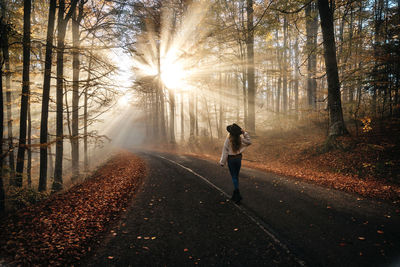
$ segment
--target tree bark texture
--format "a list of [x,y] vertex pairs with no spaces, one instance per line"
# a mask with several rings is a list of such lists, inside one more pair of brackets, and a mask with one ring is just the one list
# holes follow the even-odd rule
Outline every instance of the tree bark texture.
[[29,188],[31,188],[32,182],[32,140],[31,136],[32,132],[32,123],[31,112],[30,97],[29,95],[28,104],[28,117],[27,121],[28,123],[27,128],[28,126],[27,133],[27,137],[28,141],[27,146],[27,183]]
[[175,137],[175,95],[172,89],[169,89],[169,98],[170,116],[170,123],[169,127],[170,133],[170,139],[171,143],[175,143],[176,142]]
[[190,134],[189,141],[194,141],[195,123],[194,105],[194,97],[193,92],[189,92],[189,107],[190,125]]
[[57,43],[57,68],[56,73],[57,77],[56,88],[56,156],[55,160],[54,181],[52,189],[54,191],[60,191],[63,187],[63,181],[62,177],[63,165],[63,98],[64,74],[64,52],[65,46],[64,42],[65,38],[67,24],[76,6],[77,0],[73,1],[71,4],[70,10],[64,19],[65,7],[65,0],[60,0],[59,3],[58,19],[57,24],[58,24]]
[[287,53],[288,25],[287,18],[288,17],[284,16],[284,20],[283,31],[284,35],[283,52],[283,61],[282,66],[283,64],[282,73],[283,78],[282,91],[282,110],[285,114],[288,110],[288,87],[287,82],[288,84],[287,73]]
[[[3,55],[4,65],[4,69],[3,74],[5,74],[5,81],[6,99],[7,123],[8,137],[7,135],[8,141],[8,150],[9,172],[10,184],[14,184],[15,172],[14,152],[13,135],[12,110],[11,77],[10,63],[9,50],[9,42],[8,37],[9,31],[7,23],[3,20],[1,24],[1,36],[0,40],[1,44],[1,48]],[[1,1],[3,7],[2,11],[2,15],[3,19],[5,18],[6,10],[5,2]]]
[[296,116],[298,116],[299,106],[299,57],[298,40],[298,36],[296,36],[296,40],[294,46],[294,59],[295,69],[294,88],[294,94],[295,106],[295,110]]
[[73,92],[72,101],[72,127],[71,146],[72,168],[72,179],[76,180],[79,175],[79,83],[80,63],[79,59],[80,47],[80,42],[79,25],[83,17],[83,7],[84,1],[81,0],[78,8],[79,14],[77,15],[76,9],[73,13],[72,18],[72,28],[73,48],[72,52],[73,62],[72,61],[73,69],[73,83],[72,88]]
[[255,132],[255,85],[254,62],[254,40],[253,17],[253,0],[247,0],[247,37],[246,41],[247,47],[247,66],[248,88],[248,127],[250,132]]
[[20,119],[20,132],[17,159],[16,174],[14,186],[22,187],[23,178],[22,180],[24,167],[24,161],[26,146],[27,124],[27,120],[28,100],[30,92],[29,80],[30,64],[30,47],[31,43],[30,36],[31,23],[30,25],[31,11],[31,0],[24,0],[24,19],[23,46],[23,63],[22,86],[21,102]]
[[324,54],[328,86],[328,98],[329,120],[329,136],[338,136],[348,133],[344,123],[342,110],[340,86],[338,72],[334,31],[333,22],[333,11],[329,4],[329,0],[318,0],[318,7],[321,19],[321,27],[323,36]]
[[[0,60],[0,145],[1,143],[0,150],[0,203],[0,216],[5,210],[5,195],[3,179],[3,145],[2,147],[3,142],[4,120],[4,111],[3,90],[3,85],[2,80],[3,72],[3,68],[4,54],[3,56]],[[2,18],[0,18],[0,23],[1,31],[0,33],[3,35],[4,24]],[[1,39],[0,45],[3,46],[3,43]]]
[[307,64],[307,94],[308,104],[311,109],[316,110],[316,89],[317,85],[315,76],[316,74],[316,52],[317,44],[318,22],[318,16],[316,8],[314,3],[312,2],[307,5],[305,9],[306,21],[306,45],[308,57]]
[[181,120],[181,140],[183,143],[184,139],[184,135],[185,131],[184,126],[184,97],[183,93],[181,93],[180,98],[181,103],[180,107],[181,106],[180,110]]
[[[91,49],[90,54],[88,66],[88,70],[86,86],[84,93],[84,112],[83,116],[84,124],[84,135],[83,139],[84,143],[84,169],[86,173],[89,169],[89,165],[88,148],[88,92],[90,85],[93,58],[92,51]],[[93,45],[93,39],[92,41],[92,47]]]
[[51,76],[52,58],[53,46],[54,28],[55,24],[56,0],[50,0],[50,1],[47,32],[46,43],[45,59],[44,80],[43,84],[42,105],[41,116],[40,139],[40,162],[39,191],[46,191],[47,187],[47,181],[48,155],[47,153],[49,144],[48,143],[48,125],[49,103]]

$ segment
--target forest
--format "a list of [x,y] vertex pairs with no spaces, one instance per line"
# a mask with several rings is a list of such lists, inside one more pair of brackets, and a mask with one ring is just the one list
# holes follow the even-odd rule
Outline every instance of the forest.
[[[400,18],[400,0],[83,0],[0,0],[0,144],[0,230],[0,266],[7,259],[16,264],[74,265],[90,252],[99,238],[97,234],[109,231],[108,223],[117,220],[127,209],[139,188],[158,175],[148,152],[172,163],[174,155],[218,162],[227,133],[226,126],[235,122],[251,135],[252,141],[243,161],[246,167],[295,179],[293,184],[306,183],[357,195],[357,202],[363,198],[376,199],[396,205],[400,202]],[[291,266],[287,261],[302,263],[298,258],[280,255],[281,266]],[[137,235],[133,240],[158,242],[158,237]],[[399,207],[380,216],[388,220],[399,215]],[[207,174],[198,174],[193,170],[177,162],[179,166],[205,181]],[[180,174],[172,168],[164,172],[173,182]],[[384,234],[382,224],[372,231],[380,236]],[[240,211],[256,222],[246,211],[247,202]],[[338,247],[354,244],[341,239]],[[268,233],[263,223],[257,223],[264,233]],[[365,235],[359,235],[356,242],[365,241]],[[181,206],[192,202],[186,200],[174,205]],[[333,205],[328,203],[322,208],[331,210]],[[106,255],[106,260],[115,260],[114,256]],[[209,167],[210,176],[217,171]],[[383,247],[399,241],[385,242]],[[189,253],[188,247],[182,248],[183,253]],[[356,250],[360,257],[366,253]],[[164,204],[164,196],[157,201]],[[291,216],[288,208],[284,216]],[[140,247],[146,252],[150,246]]]
[[[124,136],[119,138],[132,139],[137,138],[148,144],[196,145],[200,143],[211,144],[225,136],[225,125],[235,121],[261,139],[266,131],[277,130],[282,132],[304,128],[322,129],[325,141],[323,150],[338,147],[337,137],[349,135],[357,137],[376,128],[395,127],[399,116],[399,9],[400,2],[385,0],[357,1],[308,0],[280,1],[102,1],[80,0],[23,1],[1,0],[1,144],[1,210],[4,210],[5,192],[11,192],[9,188],[27,188],[41,192],[62,190],[66,180],[74,181],[89,170],[90,155],[98,154],[97,149],[115,137],[103,133],[102,129],[111,127],[111,117],[125,112],[125,116],[118,119],[131,121],[145,138]],[[133,119],[128,114],[141,114]]]

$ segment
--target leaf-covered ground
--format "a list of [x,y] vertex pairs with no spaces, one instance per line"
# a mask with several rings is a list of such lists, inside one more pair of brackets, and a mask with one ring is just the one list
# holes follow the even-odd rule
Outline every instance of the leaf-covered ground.
[[51,266],[76,264],[81,258],[92,249],[103,232],[107,230],[110,221],[117,219],[125,209],[141,183],[146,171],[145,163],[138,157],[128,152],[121,152],[113,157],[96,171],[93,175],[82,183],[73,187],[68,191],[52,196],[46,200],[18,212],[12,216],[5,219],[0,226],[0,246],[1,250],[0,263],[25,266],[38,265]]
[[[322,152],[327,133],[313,129],[285,131],[272,131],[260,133],[253,139],[253,143],[244,154],[244,167],[251,167],[303,180],[344,191],[357,194],[361,196],[387,200],[400,203],[400,143],[400,122],[393,121],[382,128],[375,127],[372,131],[356,136],[340,137],[337,142],[337,148],[326,152]],[[224,139],[212,142],[204,137],[195,144],[188,144],[184,146],[163,146],[163,150],[167,150],[171,152],[182,153],[202,158],[207,158],[219,162]]]

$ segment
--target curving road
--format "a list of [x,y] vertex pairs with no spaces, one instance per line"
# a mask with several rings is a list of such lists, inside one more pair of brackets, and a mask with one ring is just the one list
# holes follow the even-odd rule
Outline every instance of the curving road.
[[400,217],[398,203],[387,203],[375,201],[264,172],[243,168],[240,175],[240,186],[243,197],[242,205],[238,206],[228,200],[233,187],[227,168],[222,168],[214,162],[184,156],[137,151],[134,152],[146,160],[149,168],[148,176],[120,222],[93,254],[92,258],[88,261],[90,266],[186,266],[190,265],[213,266],[231,265],[236,266],[400,266]]

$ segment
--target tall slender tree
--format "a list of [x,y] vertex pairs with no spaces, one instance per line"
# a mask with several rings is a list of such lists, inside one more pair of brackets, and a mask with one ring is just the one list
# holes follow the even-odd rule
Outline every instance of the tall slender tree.
[[316,53],[317,45],[318,21],[318,15],[316,6],[314,1],[309,2],[305,7],[306,23],[306,38],[307,63],[307,94],[308,104],[309,108],[315,110],[317,101],[316,95],[317,84],[315,74],[316,76],[317,52]]
[[288,69],[287,62],[287,57],[288,29],[288,24],[287,17],[285,14],[284,18],[283,29],[283,38],[284,36],[283,45],[283,49],[282,76],[282,109],[284,113],[286,113],[288,109],[288,85],[287,72],[288,74],[287,67]]
[[170,123],[169,127],[170,133],[170,139],[171,143],[175,143],[176,142],[175,137],[175,95],[172,89],[169,89],[169,98],[170,116]]
[[73,48],[72,55],[73,59],[72,63],[73,67],[73,83],[72,88],[73,92],[72,101],[72,125],[71,148],[73,180],[79,176],[79,85],[80,63],[79,58],[80,48],[80,35],[79,26],[83,18],[83,14],[84,0],[80,0],[79,4],[79,8],[73,12],[72,19],[72,28]]
[[[0,59],[0,215],[4,212],[5,208],[5,195],[3,179],[3,142],[4,120],[4,111],[3,90],[3,84],[2,80],[3,74],[4,56],[2,53],[2,57]],[[3,21],[3,16],[0,16],[0,34],[3,35],[3,30],[4,32],[5,27],[5,23]],[[3,45],[3,41],[1,40],[0,40],[0,47],[1,49]],[[3,36],[0,37],[2,40],[3,38]]]
[[247,0],[247,37],[246,41],[247,49],[247,68],[248,90],[248,126],[250,131],[255,132],[255,84],[254,61],[254,37],[253,14],[254,13],[253,6],[253,0]]
[[1,36],[0,40],[2,49],[4,64],[5,83],[6,99],[7,122],[8,142],[8,152],[9,174],[10,184],[15,183],[14,176],[15,168],[14,155],[13,132],[12,108],[11,85],[11,73],[10,64],[9,41],[8,37],[9,33],[9,26],[6,20],[6,11],[7,7],[4,0],[0,0],[1,8],[2,23]]
[[20,130],[18,151],[17,158],[15,185],[22,188],[24,164],[25,151],[26,149],[27,125],[27,119],[28,105],[30,90],[30,83],[29,79],[30,75],[30,58],[31,36],[30,29],[31,31],[31,0],[24,0],[24,19],[23,28],[24,28],[23,35],[23,63],[22,86],[21,102],[20,117]]
[[48,124],[49,102],[50,92],[51,76],[52,58],[53,48],[54,30],[55,22],[56,4],[57,0],[50,0],[48,21],[46,43],[44,76],[41,112],[40,144],[40,162],[39,191],[45,191],[47,188],[47,171],[48,153],[47,155],[48,147]]
[[67,14],[65,14],[65,0],[59,0],[58,14],[57,25],[58,30],[57,35],[57,69],[56,73],[57,77],[56,88],[56,154],[54,174],[54,182],[52,188],[55,191],[61,190],[63,186],[62,172],[63,170],[63,102],[64,73],[64,54],[65,46],[64,42],[66,33],[66,29],[68,22],[72,15],[75,9],[77,4],[77,0],[73,0]]
[[324,55],[328,86],[328,98],[329,120],[329,140],[338,136],[348,133],[344,122],[341,101],[341,96],[336,54],[336,48],[334,32],[332,1],[330,5],[329,0],[318,0],[318,5],[321,21],[321,26],[323,37]]

